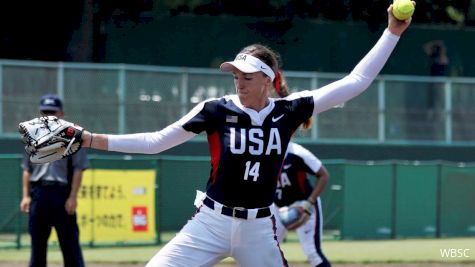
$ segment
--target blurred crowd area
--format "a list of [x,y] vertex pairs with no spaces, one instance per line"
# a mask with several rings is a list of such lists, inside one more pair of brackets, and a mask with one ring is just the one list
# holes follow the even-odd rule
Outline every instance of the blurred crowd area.
[[[153,0],[123,1],[96,1],[100,11],[105,19],[146,21],[152,19],[156,14],[173,16],[186,14],[201,15],[222,15],[264,17],[274,17],[284,19],[291,19],[295,17],[336,21],[365,21],[372,27],[386,22],[386,10],[390,1],[386,0],[268,0],[168,0],[163,1]],[[417,0],[417,11],[414,16],[414,22],[428,24],[455,24],[469,26],[475,26],[475,1],[469,0]]]
[[[278,20],[288,21],[297,18],[330,21],[355,22],[366,22],[371,30],[376,31],[382,25],[386,24],[386,10],[391,0],[238,0],[117,0],[75,0],[69,1],[54,0],[50,1],[31,1],[26,4],[22,1],[1,1],[0,6],[0,57],[8,58],[21,56],[18,52],[12,51],[5,48],[15,47],[34,50],[38,53],[48,47],[44,43],[56,47],[50,51],[62,51],[67,48],[68,42],[71,38],[80,39],[86,36],[97,39],[104,38],[103,28],[104,24],[121,24],[131,22],[139,24],[145,24],[166,16],[228,16],[272,17]],[[464,27],[475,27],[475,0],[417,0],[417,6],[412,23],[438,25],[456,25]],[[31,36],[43,37],[34,48],[29,47]],[[64,60],[56,52],[52,52],[48,55],[51,60]],[[34,56],[28,56],[24,59],[34,59]],[[98,48],[96,54],[101,54]]]

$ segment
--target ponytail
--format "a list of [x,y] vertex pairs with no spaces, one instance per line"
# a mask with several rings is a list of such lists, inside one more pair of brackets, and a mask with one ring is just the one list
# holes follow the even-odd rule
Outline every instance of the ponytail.
[[287,96],[290,94],[288,86],[284,77],[283,76],[283,72],[280,70],[278,70],[274,73],[276,73],[276,76],[274,80],[274,85],[277,95],[282,98]]

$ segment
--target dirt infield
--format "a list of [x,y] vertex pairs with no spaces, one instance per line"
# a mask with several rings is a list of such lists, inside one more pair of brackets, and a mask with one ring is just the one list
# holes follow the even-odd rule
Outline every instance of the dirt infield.
[[[449,263],[445,264],[437,263],[420,263],[418,264],[333,264],[332,267],[475,267],[475,264],[465,264]],[[88,267],[143,267],[143,264],[109,264],[91,263],[86,265]],[[0,267],[26,267],[28,264],[22,263],[0,262]],[[290,264],[291,267],[308,267],[311,265],[305,264]],[[236,267],[236,265],[230,264],[219,264],[215,267]],[[60,264],[49,264],[48,267],[64,267]]]

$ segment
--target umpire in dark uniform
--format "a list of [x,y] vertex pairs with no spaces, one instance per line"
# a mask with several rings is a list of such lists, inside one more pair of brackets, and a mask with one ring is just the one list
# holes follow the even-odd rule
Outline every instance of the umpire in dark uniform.
[[[79,241],[79,231],[76,218],[77,196],[81,183],[83,171],[89,167],[89,163],[85,148],[77,153],[61,160],[43,164],[32,164],[26,154],[21,165],[23,169],[22,182],[23,198],[20,205],[21,211],[29,214],[29,230],[31,237],[31,249],[30,267],[42,267],[47,266],[47,246],[52,227],[56,230],[62,253],[65,267],[84,267],[84,262]],[[39,110],[42,116],[52,115],[60,118],[64,117],[62,101],[57,95],[47,94],[41,98]]]

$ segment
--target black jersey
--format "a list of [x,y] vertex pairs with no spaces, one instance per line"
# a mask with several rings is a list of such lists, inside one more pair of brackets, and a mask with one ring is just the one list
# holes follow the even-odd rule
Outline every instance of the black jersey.
[[277,179],[282,165],[282,161],[291,136],[300,124],[312,116],[349,100],[366,90],[382,68],[400,38],[386,29],[376,44],[347,76],[316,90],[299,92],[282,99],[269,99],[269,104],[259,112],[243,107],[237,95],[228,96],[203,102],[178,121],[157,132],[107,136],[109,151],[152,154],[159,153],[189,140],[205,130],[208,135],[211,153],[211,170],[207,192],[209,196],[225,205],[234,207],[255,208],[269,206],[272,202]]
[[296,201],[308,199],[313,190],[313,186],[311,185],[307,175],[310,174],[315,175],[321,167],[322,165],[321,161],[305,148],[295,143],[291,142],[288,147],[283,166],[281,175],[278,181],[274,202],[277,206],[281,207],[290,205]]
[[181,122],[184,129],[195,133],[206,131],[211,155],[211,168],[210,175],[207,185],[207,195],[213,199],[227,206],[233,207],[258,208],[272,205],[277,181],[288,144],[293,134],[300,124],[312,116],[314,108],[314,101],[312,95],[301,92],[282,99],[270,99],[268,106],[259,112],[246,108],[241,105],[237,96],[233,95],[206,101],[190,112]]

